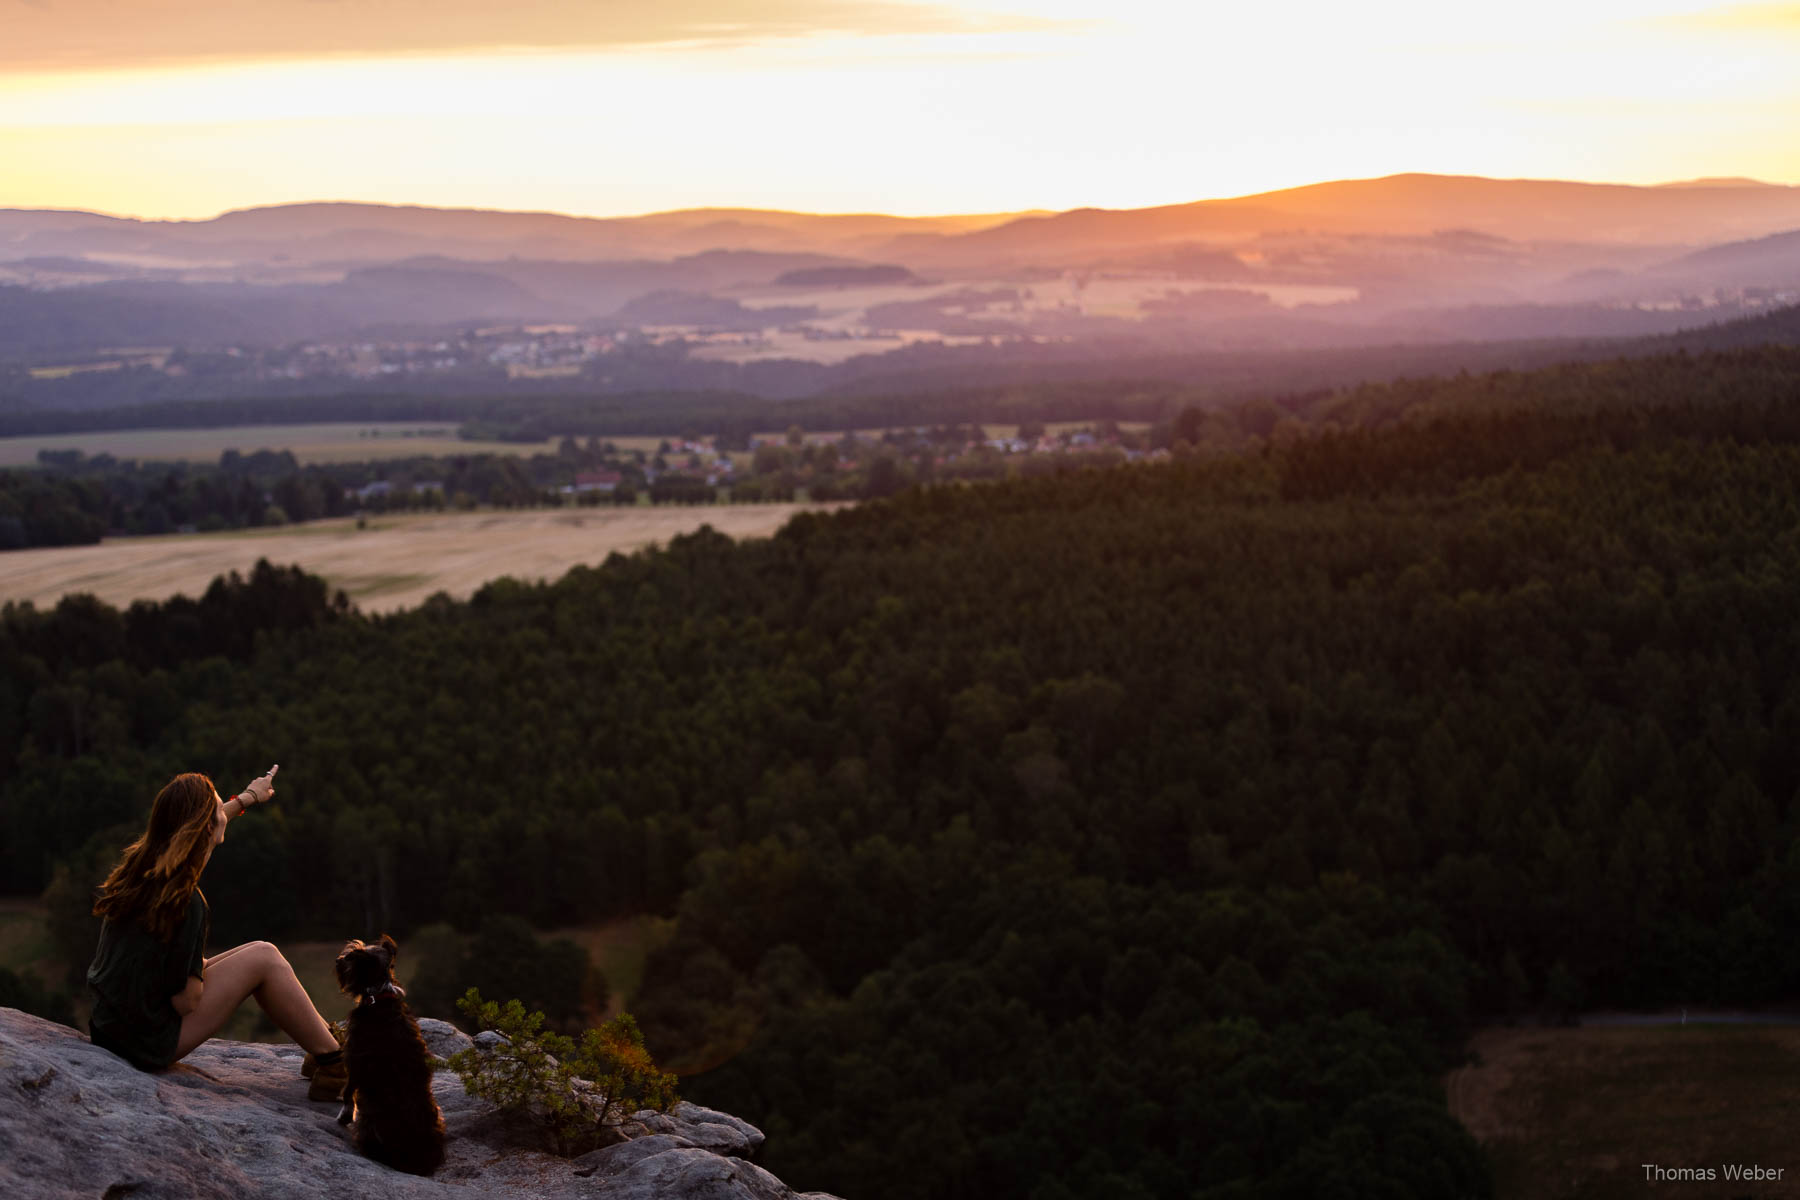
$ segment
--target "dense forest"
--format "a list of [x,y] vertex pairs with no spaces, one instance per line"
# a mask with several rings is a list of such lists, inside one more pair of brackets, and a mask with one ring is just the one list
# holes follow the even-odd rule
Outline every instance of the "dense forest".
[[332,602],[322,581],[268,565],[192,599],[115,611],[86,597],[0,614],[0,887],[49,895],[71,960],[93,945],[81,900],[167,775],[198,767],[233,785],[280,760],[281,800],[233,830],[207,874],[217,939],[398,935],[446,920],[476,936],[500,914],[544,927],[646,912],[676,918],[633,1001],[654,1052],[689,1073],[682,1091],[762,1124],[770,1167],[794,1185],[870,1197],[1187,1197],[1487,1195],[1485,1160],[1445,1107],[1438,1082],[1476,1021],[1571,1017],[1588,1005],[1770,1004],[1800,989],[1800,962],[1783,953],[1800,915],[1800,351],[1760,349],[1402,383],[1311,399],[1242,451],[1209,411],[1181,414],[1176,462],[913,490],[877,504],[796,519],[771,540],[736,544],[705,529],[656,551],[374,619]]

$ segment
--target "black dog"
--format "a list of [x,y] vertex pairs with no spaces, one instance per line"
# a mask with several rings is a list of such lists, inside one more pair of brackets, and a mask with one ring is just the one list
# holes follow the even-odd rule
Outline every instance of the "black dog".
[[384,933],[377,944],[349,941],[335,962],[340,989],[358,998],[349,1016],[343,1053],[348,1078],[338,1123],[352,1124],[355,1148],[367,1158],[415,1175],[430,1176],[444,1159],[444,1121],[431,1092],[430,1052],[391,972],[399,949],[391,937]]

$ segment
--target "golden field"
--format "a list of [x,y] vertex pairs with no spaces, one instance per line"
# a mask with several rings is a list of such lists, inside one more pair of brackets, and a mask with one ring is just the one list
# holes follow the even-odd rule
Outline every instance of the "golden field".
[[10,551],[1,560],[0,601],[29,601],[41,607],[53,606],[65,593],[86,592],[121,608],[138,599],[161,600],[180,593],[197,598],[215,577],[233,571],[246,573],[263,557],[278,565],[298,564],[344,592],[364,611],[386,612],[413,607],[439,591],[464,599],[486,582],[505,576],[527,581],[556,580],[574,566],[600,564],[611,552],[631,553],[708,525],[734,539],[773,535],[795,512],[833,507],[821,504],[776,503],[708,506],[610,507],[408,515],[370,517],[362,529],[353,518],[224,533],[107,539],[96,545]]
[[[261,449],[289,450],[300,465],[391,460],[422,456],[447,457],[482,454],[523,456],[555,452],[559,438],[536,442],[492,442],[459,439],[456,422],[343,422],[219,427],[203,429],[147,429],[35,435],[0,438],[0,468],[35,466],[39,450],[78,450],[89,457],[105,453],[122,460],[216,464],[227,449],[249,454]],[[606,439],[622,450],[654,453],[662,439],[652,436],[617,436]]]

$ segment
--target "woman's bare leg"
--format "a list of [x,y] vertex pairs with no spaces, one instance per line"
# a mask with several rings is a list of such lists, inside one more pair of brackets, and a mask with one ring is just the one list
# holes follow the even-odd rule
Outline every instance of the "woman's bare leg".
[[175,1058],[182,1058],[221,1029],[244,1000],[253,997],[274,1023],[304,1048],[317,1054],[337,1050],[338,1044],[324,1019],[318,1014],[285,958],[273,944],[257,941],[236,948],[229,954],[211,959],[198,1008],[183,1017]]
[[232,956],[245,949],[259,943],[245,943],[223,951],[218,955],[205,959],[205,965],[208,970],[216,963]]

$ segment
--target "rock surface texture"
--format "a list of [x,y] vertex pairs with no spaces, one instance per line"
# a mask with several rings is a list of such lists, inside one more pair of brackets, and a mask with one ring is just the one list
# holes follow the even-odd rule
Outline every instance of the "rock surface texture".
[[[619,1200],[836,1200],[822,1193],[798,1194],[749,1160],[763,1142],[761,1131],[736,1118],[683,1102],[667,1114],[641,1113],[623,1128],[624,1141],[572,1160],[545,1153],[530,1128],[464,1092],[458,1076],[443,1070],[434,1075],[433,1092],[444,1113],[448,1135],[446,1164],[432,1179],[404,1175],[356,1155],[336,1118],[337,1104],[307,1101],[298,1046],[211,1040],[164,1073],[142,1073],[71,1028],[0,1007],[0,1198],[31,1200],[71,1197],[143,1200],[232,1200],[377,1195],[405,1200],[430,1197],[601,1198]],[[420,1021],[433,1052],[446,1057],[471,1041],[443,1021]]]

